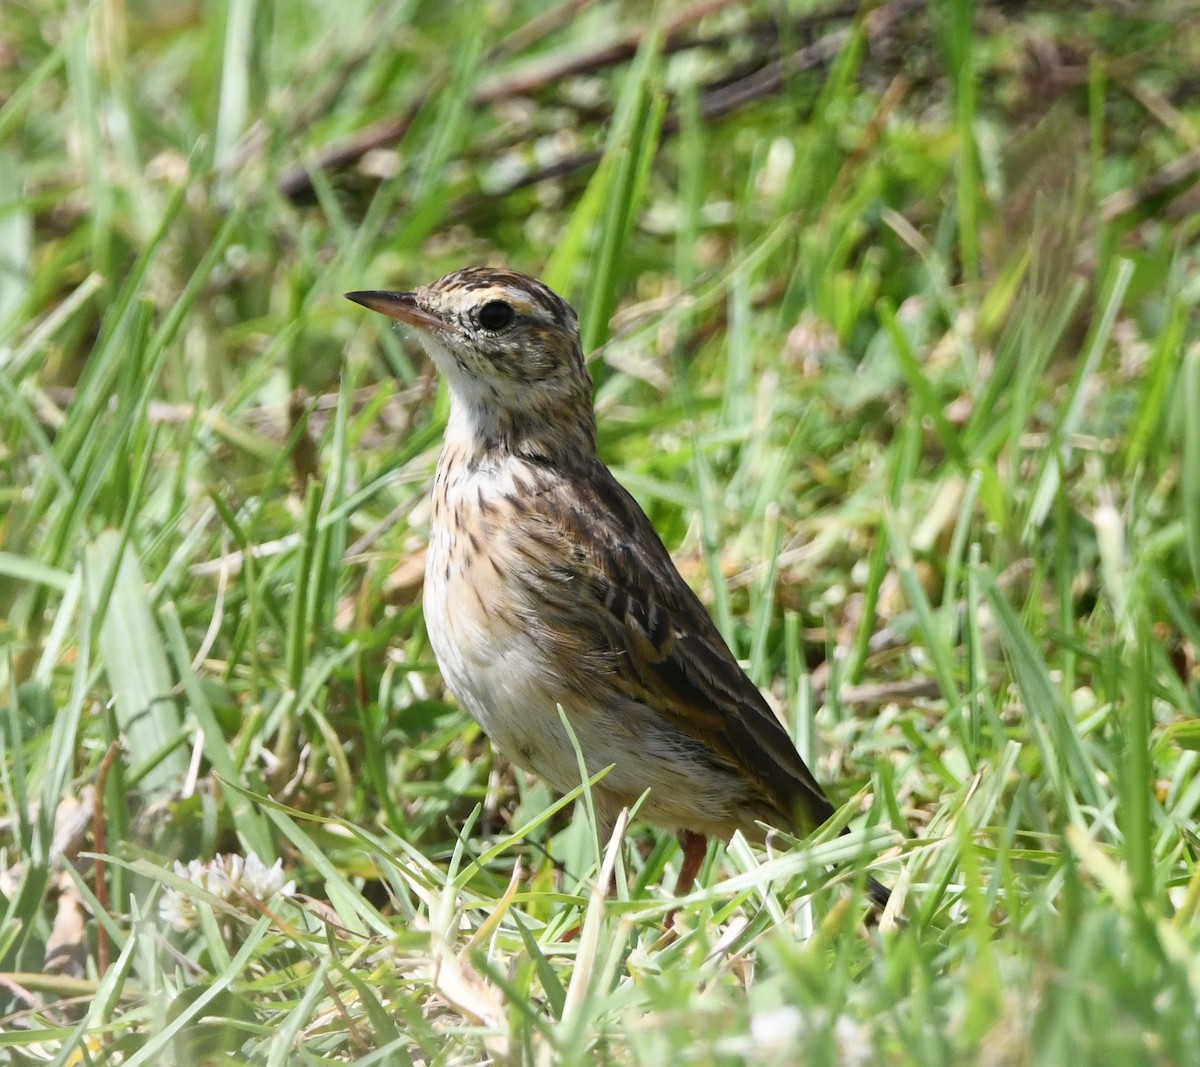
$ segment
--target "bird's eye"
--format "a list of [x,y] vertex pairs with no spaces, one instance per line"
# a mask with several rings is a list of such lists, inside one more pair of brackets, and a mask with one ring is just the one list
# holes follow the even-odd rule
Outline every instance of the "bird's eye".
[[508,303],[502,300],[492,300],[484,304],[478,311],[478,322],[483,329],[493,332],[501,331],[510,325],[515,317],[514,308]]

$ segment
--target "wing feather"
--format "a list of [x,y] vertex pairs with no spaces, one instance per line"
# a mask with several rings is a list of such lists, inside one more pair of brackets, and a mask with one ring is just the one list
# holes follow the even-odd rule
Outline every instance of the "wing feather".
[[[702,745],[720,763],[743,779],[782,828],[808,831],[828,819],[834,809],[765,699],[736,661],[701,602],[683,579],[642,509],[598,459],[583,477],[549,479],[538,514],[552,527],[542,532],[548,542],[559,539],[557,556],[569,551],[570,561],[559,578],[583,584],[607,625],[596,626],[589,638],[603,649],[563,648],[563,655],[584,654],[594,663],[605,653],[625,692],[654,710],[670,728]],[[573,628],[573,642],[578,642],[578,628]]]

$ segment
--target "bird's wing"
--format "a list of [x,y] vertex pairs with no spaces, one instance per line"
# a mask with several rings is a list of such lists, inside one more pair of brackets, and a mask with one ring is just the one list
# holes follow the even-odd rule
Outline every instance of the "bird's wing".
[[[627,693],[658,712],[667,725],[702,744],[723,765],[738,772],[778,817],[780,827],[807,832],[824,822],[835,810],[800,756],[786,730],[735,659],[703,605],[683,579],[642,509],[598,459],[583,478],[558,479],[542,489],[550,496],[538,512],[547,518],[561,553],[560,581],[581,584],[594,600],[597,617],[605,623],[596,627],[592,639],[608,646],[608,658]],[[581,592],[577,585],[570,591],[573,599]]]

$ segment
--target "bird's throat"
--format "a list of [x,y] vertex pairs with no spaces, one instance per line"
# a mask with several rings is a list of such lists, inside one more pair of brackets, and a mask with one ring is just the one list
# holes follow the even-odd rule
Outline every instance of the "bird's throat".
[[554,466],[569,467],[595,455],[594,420],[589,406],[584,417],[562,418],[560,413],[531,401],[519,408],[498,403],[496,396],[484,396],[472,383],[465,388],[451,380],[451,409],[445,436],[447,446],[452,444],[471,462],[483,462],[509,455]]

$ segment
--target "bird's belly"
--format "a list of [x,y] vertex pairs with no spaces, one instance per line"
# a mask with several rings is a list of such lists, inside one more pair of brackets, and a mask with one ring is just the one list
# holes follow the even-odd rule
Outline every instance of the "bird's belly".
[[[522,767],[540,774],[562,789],[564,756],[571,749],[557,713],[554,691],[555,670],[528,627],[521,624],[512,593],[481,579],[479,573],[487,564],[478,561],[467,568],[456,562],[443,539],[435,537],[430,546],[424,591],[424,612],[431,645],[448,688],[506,758]],[[571,754],[569,780],[577,784],[579,776]]]
[[[423,605],[431,644],[448,689],[481,726],[499,752],[516,765],[539,775],[558,791],[567,792],[582,782],[577,747],[590,777],[611,767],[594,792],[608,812],[633,804],[649,789],[640,813],[662,826],[690,828],[727,837],[735,827],[752,824],[754,816],[746,814],[746,781],[713,765],[703,745],[671,728],[649,707],[624,695],[595,663],[559,662],[529,600],[531,591],[513,582],[511,570],[488,571],[486,562],[462,563],[461,547],[447,531],[434,532],[427,560]],[[571,727],[568,733],[560,707]]]

